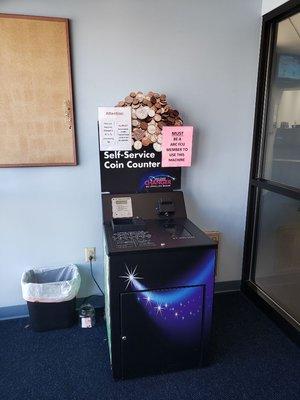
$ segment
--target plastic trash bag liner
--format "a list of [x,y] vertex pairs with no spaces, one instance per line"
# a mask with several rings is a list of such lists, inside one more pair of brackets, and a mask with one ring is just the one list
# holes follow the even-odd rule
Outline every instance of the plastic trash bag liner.
[[27,301],[32,302],[54,303],[72,300],[77,295],[80,285],[81,279],[77,265],[65,265],[67,266],[42,268],[34,268],[29,269],[22,274],[21,282],[23,298]]

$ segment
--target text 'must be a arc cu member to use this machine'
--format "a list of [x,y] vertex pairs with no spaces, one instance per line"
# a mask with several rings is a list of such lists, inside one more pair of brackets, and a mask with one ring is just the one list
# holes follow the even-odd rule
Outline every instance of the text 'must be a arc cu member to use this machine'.
[[[217,244],[210,239],[187,218],[183,193],[174,189],[180,189],[181,168],[170,168],[165,172],[164,168],[141,168],[137,171],[124,169],[119,172],[118,181],[112,170],[104,168],[105,159],[101,150],[100,156],[105,253],[104,273],[105,285],[105,310],[111,365],[114,379],[121,379],[201,366],[207,363],[212,317],[213,297]],[[155,157],[160,158],[160,154],[156,152]],[[132,152],[140,151],[133,148]],[[148,152],[154,151],[148,148]]]

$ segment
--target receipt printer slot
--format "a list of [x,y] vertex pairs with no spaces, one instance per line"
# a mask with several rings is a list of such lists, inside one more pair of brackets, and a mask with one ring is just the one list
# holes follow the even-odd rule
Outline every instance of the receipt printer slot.
[[112,224],[113,232],[118,232],[135,231],[139,230],[144,229],[146,224],[144,220],[138,217],[134,218],[113,218],[112,220]]

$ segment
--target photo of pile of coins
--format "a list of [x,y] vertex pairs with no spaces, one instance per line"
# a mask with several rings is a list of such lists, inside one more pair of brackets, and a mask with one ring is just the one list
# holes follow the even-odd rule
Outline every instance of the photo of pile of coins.
[[118,102],[117,107],[126,107],[130,106],[132,111],[132,144],[134,149],[139,150],[150,145],[153,145],[153,149],[158,152],[161,152],[162,148],[162,130],[163,126],[181,126],[183,123],[178,111],[172,108],[168,103],[165,94],[161,94],[149,91],[146,95],[139,91],[137,92],[132,92],[123,100]]

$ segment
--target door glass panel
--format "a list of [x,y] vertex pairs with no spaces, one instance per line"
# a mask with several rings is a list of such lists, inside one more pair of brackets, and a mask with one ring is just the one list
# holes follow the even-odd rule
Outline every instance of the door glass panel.
[[262,290],[295,319],[300,323],[300,303],[299,299],[300,287],[300,201],[296,200],[265,190],[261,192],[258,231],[258,240],[256,262],[256,266],[254,272],[254,278],[255,282]]
[[265,154],[263,166],[263,178],[295,187],[300,187],[300,12],[282,21],[278,24],[271,75],[271,79],[269,99],[267,107],[266,130],[266,141]]

